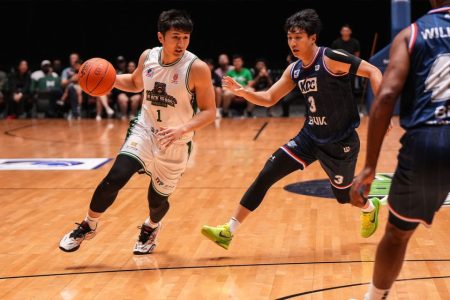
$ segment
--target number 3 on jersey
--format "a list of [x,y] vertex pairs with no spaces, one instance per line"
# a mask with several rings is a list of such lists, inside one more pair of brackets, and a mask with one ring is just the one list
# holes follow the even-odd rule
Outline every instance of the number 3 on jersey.
[[157,110],[157,122],[162,122],[161,117],[161,111],[159,110]]
[[316,112],[317,109],[316,108],[315,101],[313,97],[311,95],[310,97],[309,95],[308,100],[310,106],[310,110],[312,113]]

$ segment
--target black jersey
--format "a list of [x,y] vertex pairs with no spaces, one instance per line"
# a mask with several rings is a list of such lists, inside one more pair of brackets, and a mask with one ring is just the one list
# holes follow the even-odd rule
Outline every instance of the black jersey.
[[323,60],[323,56],[332,51],[340,51],[338,50],[332,50],[325,47],[319,47],[313,60],[309,65],[305,66],[300,60],[295,63],[291,70],[291,78],[295,82],[302,93],[306,102],[307,114],[304,126],[302,130],[318,144],[324,144],[336,142],[346,138],[358,127],[360,122],[357,104],[352,95],[351,82],[350,74],[335,74],[328,70]]

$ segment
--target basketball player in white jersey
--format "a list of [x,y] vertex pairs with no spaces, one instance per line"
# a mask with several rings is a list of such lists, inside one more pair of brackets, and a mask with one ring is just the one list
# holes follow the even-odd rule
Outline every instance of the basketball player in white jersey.
[[[114,87],[127,92],[143,92],[143,102],[141,110],[137,117],[131,121],[126,139],[111,169],[95,190],[86,217],[76,228],[65,235],[60,242],[59,248],[66,252],[72,252],[78,249],[83,240],[89,240],[95,236],[99,218],[115,200],[119,191],[136,172],[145,173],[151,176],[150,186],[148,191],[149,215],[141,227],[140,234],[134,248],[134,254],[147,254],[152,252],[156,246],[156,239],[161,227],[161,221],[169,208],[168,197],[174,190],[186,167],[191,148],[194,131],[207,125],[215,120],[214,90],[208,65],[187,50],[193,26],[191,19],[186,13],[176,10],[169,10],[161,13],[158,20],[158,39],[163,46],[144,51],[140,57],[137,69],[131,74],[118,75]],[[201,112],[196,115],[197,105]]]

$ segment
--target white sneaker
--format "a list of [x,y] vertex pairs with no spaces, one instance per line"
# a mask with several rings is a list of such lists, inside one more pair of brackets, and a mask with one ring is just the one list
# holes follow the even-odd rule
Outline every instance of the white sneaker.
[[89,225],[85,220],[80,223],[75,223],[79,226],[72,231],[66,234],[61,240],[59,246],[60,249],[65,252],[72,252],[78,250],[83,240],[89,240],[96,236],[96,229],[92,230]]
[[97,115],[95,119],[97,121],[101,121],[102,119],[103,118],[99,115]]
[[133,253],[137,255],[148,254],[152,253],[156,247],[157,246],[156,239],[158,234],[159,234],[161,227],[161,222],[159,222],[158,227],[154,228],[154,229],[144,224],[138,228],[142,229],[141,230],[139,237],[134,247]]

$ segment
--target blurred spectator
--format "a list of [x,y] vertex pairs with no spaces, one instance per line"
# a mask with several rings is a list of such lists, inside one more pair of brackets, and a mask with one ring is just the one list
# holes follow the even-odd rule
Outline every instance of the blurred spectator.
[[[333,41],[330,48],[337,49],[342,49],[360,58],[360,44],[358,40],[352,37],[352,31],[349,25],[346,24],[341,27],[340,34],[341,36]],[[357,76],[351,75],[352,79],[352,87],[353,93],[355,97],[359,97],[362,92],[362,78]]]
[[352,31],[349,25],[345,24],[347,25],[343,25],[340,31],[341,36],[333,41],[331,45],[331,48],[336,49],[342,49],[358,57],[360,57],[360,44],[358,40],[352,37]]
[[227,72],[233,70],[233,66],[231,65],[230,64],[228,55],[224,53],[223,53],[219,55],[218,59],[218,63],[219,67],[215,69],[215,73],[221,78],[226,75],[227,75]]
[[[35,71],[31,73],[31,77],[32,81],[37,82],[40,78],[45,77],[48,71],[53,77],[59,77],[57,73],[53,72],[52,66],[50,61],[48,60],[43,60],[41,63],[40,67],[42,67],[40,69]],[[44,69],[45,67],[45,71]]]
[[110,97],[111,93],[109,95],[105,95],[96,97],[94,97],[96,102],[96,120],[99,121],[102,119],[103,108],[105,109],[107,114],[108,118],[111,118],[114,114],[114,110],[110,107],[108,102]]
[[[252,70],[252,71],[254,78],[249,84],[255,91],[265,91],[271,87],[273,83],[273,79],[271,73],[271,69],[270,71],[267,67],[266,60],[261,58],[256,60],[255,66]],[[272,112],[271,111],[272,107],[268,108],[267,109],[267,114],[268,116],[272,116]]]
[[63,69],[61,76],[61,83],[64,89],[70,82],[71,84],[71,79],[77,72],[75,69],[75,65],[80,59],[79,54],[77,53],[72,53],[69,58],[70,62],[70,66]]
[[[244,68],[244,61],[242,56],[238,54],[233,56],[233,65],[234,69],[227,72],[227,76],[229,76],[235,80],[244,88],[250,90],[254,89],[248,85],[253,79],[250,69]],[[223,117],[229,117],[229,109],[232,103],[240,104],[244,104],[245,108],[245,112],[248,117],[253,117],[253,110],[255,105],[245,100],[244,98],[235,96],[234,94],[224,89],[223,96],[223,108],[222,113]]]
[[[121,119],[124,120],[128,118],[130,119],[134,118],[137,114],[138,109],[142,102],[142,92],[136,93],[126,92],[120,91],[117,97],[117,101],[120,109],[121,115]],[[130,60],[127,65],[127,73],[133,73],[136,69],[136,62]],[[128,114],[129,111],[129,116]]]
[[127,72],[127,62],[124,56],[120,55],[116,58],[116,73],[119,74],[126,74]]
[[3,118],[6,113],[6,104],[4,91],[6,87],[7,83],[7,73],[4,71],[3,66],[0,66],[0,118]]
[[11,72],[8,79],[8,84],[7,91],[8,89],[7,106],[7,118],[10,119],[20,118],[31,117],[32,100],[31,93],[31,79],[27,60],[21,60],[16,69]]
[[70,56],[70,66],[66,68],[62,71],[61,80],[61,84],[64,90],[64,93],[62,99],[64,101],[68,100],[70,107],[70,111],[67,119],[73,119],[71,118],[80,119],[81,117],[81,108],[83,97],[81,88],[78,83],[78,71],[82,63],[77,53],[72,53]]
[[[121,74],[126,74],[127,72],[127,63],[125,57],[121,55],[120,55],[116,57],[115,66],[116,74],[120,75]],[[111,99],[113,103],[117,103],[118,108],[116,110],[121,111],[119,100],[119,94],[125,93],[124,92],[115,88],[111,91]],[[124,116],[122,113],[121,117],[122,119],[126,119],[126,113]]]
[[[290,107],[294,101],[299,101],[303,99],[304,99],[303,95],[300,90],[301,89],[295,88],[281,100],[282,110],[282,117],[289,117],[290,115]],[[293,53],[289,53],[286,58],[286,61],[289,66],[292,63],[297,60],[292,54]]]
[[62,70],[62,63],[60,59],[54,59],[52,63],[52,67],[53,71],[54,72],[59,76],[61,76]]
[[[45,112],[45,117],[52,118],[57,117],[57,101],[62,97],[62,92],[61,81],[59,77],[56,73],[52,71],[52,66],[50,60],[45,60],[41,62],[41,70],[38,70],[43,74],[34,74],[39,71],[32,73],[39,79],[35,80],[32,80],[32,90],[36,97],[36,104],[38,113],[41,109],[41,106],[46,106]],[[43,104],[43,102],[48,102],[47,105]]]
[[211,71],[211,78],[213,85],[215,93],[216,111],[216,118],[221,118],[221,113],[222,107],[221,109],[222,99],[222,92],[221,77],[217,74],[214,71],[214,63],[213,59],[209,58],[208,57],[205,61],[210,69]]

